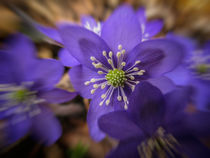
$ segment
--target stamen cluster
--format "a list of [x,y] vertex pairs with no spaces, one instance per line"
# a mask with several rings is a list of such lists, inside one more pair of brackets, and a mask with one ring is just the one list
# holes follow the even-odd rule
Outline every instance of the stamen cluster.
[[167,157],[167,155],[170,155],[172,157],[176,156],[174,154],[175,151],[177,154],[176,146],[179,145],[179,144],[172,134],[166,134],[165,130],[161,127],[159,127],[154,136],[147,140],[146,142],[144,141],[137,147],[139,154],[141,158],[152,158],[155,151],[159,158],[160,157]]
[[201,53],[199,52],[195,52],[198,53],[194,56],[188,61],[190,66],[188,67],[191,69],[195,72],[195,76],[198,78],[200,78],[206,80],[210,80],[210,66],[209,59],[210,61],[210,56],[205,56]]
[[[99,69],[98,74],[103,75],[103,77],[101,78],[93,78],[89,81],[84,82],[85,85],[93,84],[93,89],[91,90],[91,94],[94,94],[96,90],[100,87],[102,89],[106,88],[107,86],[107,90],[104,94],[100,95],[102,100],[99,105],[101,106],[105,103],[107,105],[109,105],[112,95],[116,89],[118,93],[117,98],[118,101],[123,101],[124,103],[124,108],[127,109],[128,107],[129,102],[128,100],[124,89],[125,85],[129,86],[133,92],[135,88],[135,86],[140,82],[136,80],[135,76],[140,76],[144,74],[145,70],[140,70],[137,65],[141,63],[141,61],[139,60],[135,61],[135,63],[130,67],[126,69],[125,70],[126,63],[124,60],[125,53],[126,53],[125,49],[122,49],[122,45],[118,45],[118,52],[116,53],[116,57],[114,56],[112,51],[109,52],[103,51],[102,54],[106,59],[108,64],[111,66],[111,69],[107,67],[107,66],[103,64],[97,59],[93,56],[90,57],[91,62],[92,60],[92,65],[97,69]],[[116,58],[117,63],[114,63],[114,58]]]

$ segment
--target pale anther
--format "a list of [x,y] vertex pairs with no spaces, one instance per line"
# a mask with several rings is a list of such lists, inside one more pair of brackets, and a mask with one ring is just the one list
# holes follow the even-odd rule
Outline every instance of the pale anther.
[[92,81],[92,83],[96,81],[93,77],[90,81],[91,83]]
[[122,50],[122,45],[120,43],[118,46],[118,50]]
[[128,108],[127,104],[125,104],[124,107],[125,110],[129,109]]
[[122,62],[121,65],[124,66],[126,65],[126,62]]
[[117,57],[118,59],[121,55],[121,52],[117,52]]
[[102,52],[103,56],[106,56],[107,55],[106,51],[104,51]]
[[98,84],[94,84],[93,86],[94,88],[98,88],[99,85]]
[[113,54],[113,52],[111,50],[109,53],[109,57],[111,58]]
[[96,89],[92,89],[91,92],[91,94],[94,94]]
[[142,61],[138,60],[134,63],[137,64],[138,64]]
[[102,94],[101,97],[103,99],[107,96],[104,94]]
[[100,74],[104,74],[104,72],[103,71],[99,71],[96,73]]
[[110,101],[111,100],[106,100],[106,105],[109,105]]
[[123,97],[119,96],[117,97],[118,101],[121,101],[123,99],[121,98]]
[[87,81],[84,83],[86,86],[90,84],[90,81]]
[[92,56],[89,58],[93,61],[97,60],[96,59],[96,58]]

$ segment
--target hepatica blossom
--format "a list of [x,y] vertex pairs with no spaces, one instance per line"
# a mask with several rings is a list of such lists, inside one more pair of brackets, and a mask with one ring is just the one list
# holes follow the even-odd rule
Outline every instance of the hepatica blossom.
[[[103,25],[100,36],[82,27],[73,25],[60,25],[60,33],[63,40],[64,46],[68,49],[69,53],[77,59],[81,65],[73,67],[70,71],[70,78],[74,87],[83,97],[92,99],[88,113],[87,119],[89,126],[91,136],[96,140],[101,140],[105,135],[98,130],[97,119],[102,115],[113,110],[124,109],[129,109],[129,102],[132,98],[132,93],[134,90],[136,85],[141,84],[141,80],[147,80],[156,85],[164,91],[166,91],[172,87],[172,82],[166,78],[160,76],[162,74],[175,68],[182,58],[182,50],[178,44],[169,40],[163,39],[153,40],[142,42],[140,25],[136,17],[135,13],[130,6],[121,6],[115,11]],[[141,90],[143,93],[144,89]]]
[[63,67],[58,61],[51,59],[37,59],[35,55],[35,50],[33,44],[24,36],[20,34],[15,34],[5,43],[5,47],[0,52],[0,113],[1,127],[0,132],[3,137],[0,141],[4,145],[12,143],[25,135],[29,132],[31,132],[32,136],[40,141],[40,142],[48,145],[54,143],[58,139],[61,134],[61,127],[48,106],[47,103],[61,103],[70,100],[77,95],[76,93],[72,93],[56,88],[55,85],[60,79],[63,73]]
[[[133,98],[130,102],[131,106],[128,112],[120,111],[111,112],[102,116],[99,120],[100,128],[110,136],[120,141],[119,145],[113,150],[110,153],[107,157],[110,158],[126,158],[130,157],[135,158],[158,158],[156,157],[165,158],[196,158],[200,157],[205,158],[209,157],[210,150],[203,145],[198,139],[202,137],[209,136],[209,123],[210,119],[209,112],[203,112],[199,111],[192,113],[186,113],[185,109],[187,105],[190,96],[189,94],[189,90],[185,89],[184,90],[180,89],[173,91],[163,96],[160,91],[149,83],[144,82],[144,83],[138,85],[135,92],[133,94]],[[145,89],[144,94],[138,89]]]
[[168,38],[170,38],[177,41],[177,42],[181,43],[186,50],[186,54],[182,64],[173,71],[165,75],[167,76],[173,80],[177,85],[192,86],[194,89],[196,94],[194,98],[195,104],[199,109],[209,109],[210,107],[210,103],[208,98],[210,97],[210,90],[209,92],[210,86],[210,42],[207,42],[204,46],[204,48],[197,48],[197,45],[191,40],[184,37],[179,36],[171,34],[172,35],[168,35]]

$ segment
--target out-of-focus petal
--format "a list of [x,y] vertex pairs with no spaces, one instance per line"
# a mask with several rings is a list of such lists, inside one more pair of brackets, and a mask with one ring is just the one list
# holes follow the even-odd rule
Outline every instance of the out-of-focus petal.
[[[11,83],[20,83],[22,79],[22,76],[18,75],[21,71],[20,70],[15,63],[13,57],[12,59],[12,55],[6,52],[2,52],[1,50],[0,55],[0,84]],[[18,69],[13,69],[16,68]]]
[[58,34],[58,30],[55,28],[53,28],[45,26],[38,24],[35,25],[36,29],[37,29],[42,33],[48,37],[56,41],[57,42],[62,43],[62,40],[59,33]]
[[58,82],[61,78],[63,74],[63,70],[64,70],[62,65],[59,61],[52,59],[44,59],[42,60],[37,60],[36,63],[29,67],[29,71],[30,70],[27,75],[27,80],[32,81],[35,83],[34,88],[38,90],[41,89],[51,89],[55,86],[54,85],[58,83]]
[[208,147],[204,146],[199,140],[194,137],[190,136],[186,136],[188,137],[182,137],[177,141],[181,144],[180,148],[180,152],[183,152],[184,155],[187,155],[187,157],[192,158],[196,158],[200,157],[205,158],[209,158],[210,153],[210,149],[209,151]]
[[116,111],[103,115],[99,120],[99,126],[101,130],[102,130],[110,136],[119,140],[122,140],[132,138],[137,138],[143,136],[143,134],[141,130],[138,126],[138,125],[133,122],[126,111]]
[[77,93],[75,92],[68,92],[68,91],[56,88],[55,89],[48,91],[42,92],[40,95],[40,97],[44,99],[49,103],[61,103],[66,102],[72,100],[75,96],[76,98]]
[[206,55],[210,55],[210,40],[206,42],[204,46],[204,50],[203,54]]
[[69,67],[71,67],[76,66],[80,64],[68,51],[67,49],[63,48],[59,51],[59,58],[63,65]]
[[192,133],[196,136],[206,138],[204,137],[209,137],[210,135],[209,130],[210,132],[210,125],[209,127],[210,121],[210,112],[206,112],[198,111],[194,113],[189,116],[186,120],[186,126],[188,126],[188,127],[191,132]]
[[24,136],[29,132],[30,126],[31,124],[30,119],[26,118],[28,117],[24,115],[14,115],[7,120],[4,121],[6,121],[4,126],[1,127],[0,131],[2,132],[1,135],[2,135],[6,145],[13,143],[18,140]]
[[[36,58],[35,53],[36,51],[33,43],[25,36],[21,34],[15,34],[13,35],[12,35],[6,40],[4,44],[3,51],[4,52],[8,53],[10,56],[9,56],[5,58],[5,55],[4,56],[5,59],[2,59],[3,57],[1,57],[1,61],[2,60],[6,60],[4,62],[2,61],[0,62],[2,63],[0,75],[6,76],[10,76],[12,78],[7,78],[8,80],[7,84],[8,82],[9,84],[12,79],[14,83],[15,80],[15,83],[23,81],[27,75],[28,70],[29,72],[29,67],[35,63],[36,62]],[[1,55],[3,55],[2,52]],[[3,78],[4,79],[0,79],[1,80],[5,79]],[[2,74],[5,73],[4,75]],[[12,77],[13,75],[13,79]]]
[[31,118],[32,122],[31,130],[32,134],[33,137],[38,140],[42,143],[47,144],[45,145],[50,145],[54,143],[55,143],[56,140],[61,136],[62,130],[58,120],[55,118],[50,110],[42,107],[41,109],[41,113]]
[[145,27],[144,38],[149,38],[158,34],[161,30],[163,26],[163,21],[161,20],[152,20],[154,21],[147,22]]
[[210,108],[210,88],[209,84],[207,84],[203,82],[201,82],[197,80],[193,80],[191,83],[195,88],[195,95],[194,99],[196,107],[201,110],[209,110]]
[[189,85],[191,79],[191,75],[190,73],[184,65],[180,65],[182,66],[178,66],[177,68],[170,72],[165,74],[166,77],[170,78],[170,80],[171,80],[177,85],[182,86]]
[[189,59],[191,56],[192,58],[193,52],[196,48],[196,42],[189,38],[175,34],[171,33],[168,33],[166,37],[168,39],[173,40],[177,42],[182,45],[182,46],[184,50],[184,55],[185,59]]
[[183,135],[187,133],[189,134],[190,133],[186,123],[185,120],[187,117],[186,108],[189,104],[192,96],[192,91],[190,87],[184,87],[182,88],[178,88],[175,90],[170,92],[165,95],[166,106],[165,121],[164,121],[167,126],[168,126],[168,130],[172,132],[177,135]]
[[140,141],[135,139],[134,140],[130,139],[132,140],[120,142],[116,149],[114,149],[108,154],[106,158],[129,158],[127,157],[134,158],[139,158],[138,148],[137,150],[137,148],[140,143]]
[[[140,7],[136,13],[137,19],[138,19],[141,26],[145,27],[146,21],[146,13],[145,8],[141,7],[141,9]],[[143,27],[142,32],[144,32],[145,28],[144,29]]]
[[168,78],[163,76],[160,77],[147,80],[154,86],[160,89],[160,91],[164,94],[165,94],[175,89],[176,87],[172,81]]
[[165,112],[165,105],[164,98],[159,89],[153,86],[147,82],[141,82],[136,86],[135,90],[132,94],[132,99],[129,100],[129,106],[128,111],[133,119],[140,127],[144,131],[149,134],[153,134],[162,123],[164,118]]
[[117,53],[118,49],[118,45],[121,44],[124,50],[125,49],[127,51],[131,51],[135,46],[141,42],[141,32],[140,25],[134,11],[131,7],[132,6],[123,5],[114,11],[114,12],[104,24],[102,29],[101,36],[103,38],[114,53]]
[[88,24],[87,23],[91,26],[89,27],[92,28],[96,26],[97,24],[93,17],[89,16],[82,16],[81,19],[82,24],[84,27]]

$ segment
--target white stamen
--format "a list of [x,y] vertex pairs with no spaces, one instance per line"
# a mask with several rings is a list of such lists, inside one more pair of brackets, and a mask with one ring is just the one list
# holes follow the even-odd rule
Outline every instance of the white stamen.
[[138,64],[142,61],[138,60],[137,60],[134,65],[133,65],[124,72],[128,72],[132,69]]
[[113,52],[111,50],[109,53],[109,57],[112,58]]
[[97,60],[96,59],[96,58],[92,56],[89,58],[93,61]]
[[91,94],[94,94],[96,90],[97,89],[92,89],[91,92]]
[[84,84],[87,86],[88,85],[92,82],[89,81],[86,81]]
[[135,90],[135,85],[130,84],[132,83],[126,82],[127,85],[131,88],[132,92]]
[[120,43],[118,46],[118,50],[122,50],[122,45]]
[[98,84],[94,84],[93,87],[97,89],[99,86]]
[[117,98],[118,101],[121,101],[122,99],[121,95],[120,97],[119,95]]
[[124,56],[125,53],[125,50],[124,48],[121,52]]
[[117,56],[116,54],[117,58],[120,58],[121,54],[121,52],[117,52]]
[[106,105],[109,105],[110,101],[111,100],[106,100]]
[[111,98],[115,89],[115,88],[112,87],[111,92],[110,90],[109,96],[106,102],[106,105],[109,105],[110,101]]
[[103,99],[107,96],[104,94],[102,94],[101,97]]
[[106,74],[102,71],[99,71],[96,73],[101,74]]
[[128,76],[131,80],[135,80],[135,77],[131,75],[132,76]]
[[126,62],[122,62],[121,65],[122,66],[124,67],[126,64]]
[[129,109],[128,108],[127,104],[125,104],[124,107],[125,110]]
[[107,83],[107,82],[101,85],[101,89],[104,89],[106,87]]
[[106,51],[104,51],[102,52],[103,56],[107,56],[107,55]]

